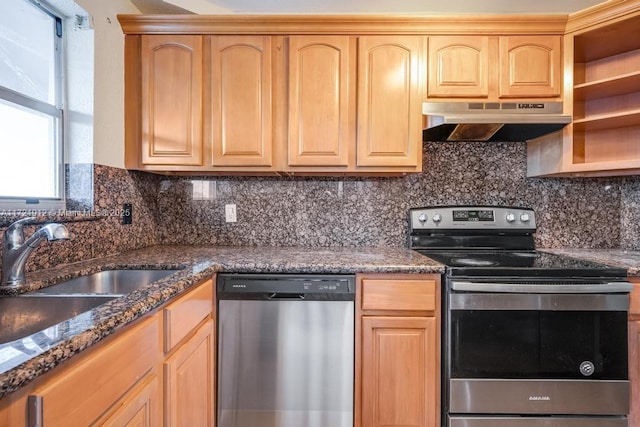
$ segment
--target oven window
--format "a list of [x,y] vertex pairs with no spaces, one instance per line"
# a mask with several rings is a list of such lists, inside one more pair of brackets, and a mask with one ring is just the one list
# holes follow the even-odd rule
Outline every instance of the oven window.
[[[597,379],[623,380],[628,378],[627,369],[627,312],[607,311],[546,311],[452,310],[451,315],[450,340],[451,378],[500,378]],[[580,366],[584,362],[591,362],[595,369],[592,375],[586,376],[581,373]]]

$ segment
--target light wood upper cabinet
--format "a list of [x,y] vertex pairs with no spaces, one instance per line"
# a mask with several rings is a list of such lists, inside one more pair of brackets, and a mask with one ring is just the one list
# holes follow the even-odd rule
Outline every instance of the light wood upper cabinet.
[[288,166],[348,166],[350,154],[355,144],[355,133],[352,119],[355,111],[355,83],[351,74],[355,66],[352,56],[352,38],[345,36],[290,36],[289,41],[289,109],[288,132]]
[[488,78],[489,62],[489,36],[453,36],[441,37],[435,36],[428,39],[428,97],[471,97],[486,98],[489,94]]
[[429,37],[428,62],[428,97],[496,101],[505,98],[535,99],[544,98],[555,101],[560,100],[562,92],[561,80],[562,76],[561,36],[435,36]]
[[561,95],[561,37],[555,36],[506,36],[499,39],[500,54],[500,97],[556,97]]
[[368,166],[407,167],[421,170],[422,120],[421,109],[423,83],[421,77],[424,73],[423,66],[425,36],[366,36],[359,38],[358,55],[358,106],[357,159],[356,163],[358,167]]
[[205,38],[206,57],[205,110],[205,139],[212,149],[212,166],[273,166],[272,155],[271,36],[237,36],[211,36]]
[[141,39],[141,164],[146,165],[201,165],[203,160],[202,139],[202,36],[181,35],[149,35]]

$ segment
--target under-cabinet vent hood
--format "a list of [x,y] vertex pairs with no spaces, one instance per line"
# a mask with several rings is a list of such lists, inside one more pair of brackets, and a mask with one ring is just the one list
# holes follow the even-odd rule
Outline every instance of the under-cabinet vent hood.
[[562,102],[534,103],[527,103],[507,102],[503,103],[491,102],[427,102],[423,104],[423,114],[427,116],[428,128],[423,131],[423,141],[497,141],[504,142],[525,141],[533,139],[558,131],[571,122],[571,116],[562,115]]

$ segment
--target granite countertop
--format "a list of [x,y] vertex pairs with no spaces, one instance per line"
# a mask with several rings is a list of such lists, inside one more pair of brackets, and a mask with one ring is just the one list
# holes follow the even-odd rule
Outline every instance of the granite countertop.
[[28,337],[0,345],[0,398],[18,389],[78,353],[148,312],[158,307],[182,292],[217,272],[336,274],[367,273],[443,273],[444,266],[409,249],[399,248],[333,247],[329,248],[281,247],[221,247],[199,246],[154,246],[99,259],[75,263],[40,271],[27,273],[28,284],[16,290],[2,290],[5,295],[32,291],[79,276],[111,269],[178,269],[182,270],[132,293],[110,301],[76,317]]
[[629,277],[640,277],[640,251],[636,251],[616,249],[541,249],[544,251],[560,255],[601,263],[626,269]]

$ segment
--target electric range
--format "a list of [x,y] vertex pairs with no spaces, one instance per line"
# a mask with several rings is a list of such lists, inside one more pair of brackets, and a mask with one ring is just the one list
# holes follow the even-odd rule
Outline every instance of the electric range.
[[529,208],[486,206],[436,206],[410,209],[410,248],[445,265],[442,311],[442,425],[450,427],[627,427],[629,407],[629,386],[627,368],[627,317],[630,285],[626,280],[626,270],[535,250],[535,212]]

